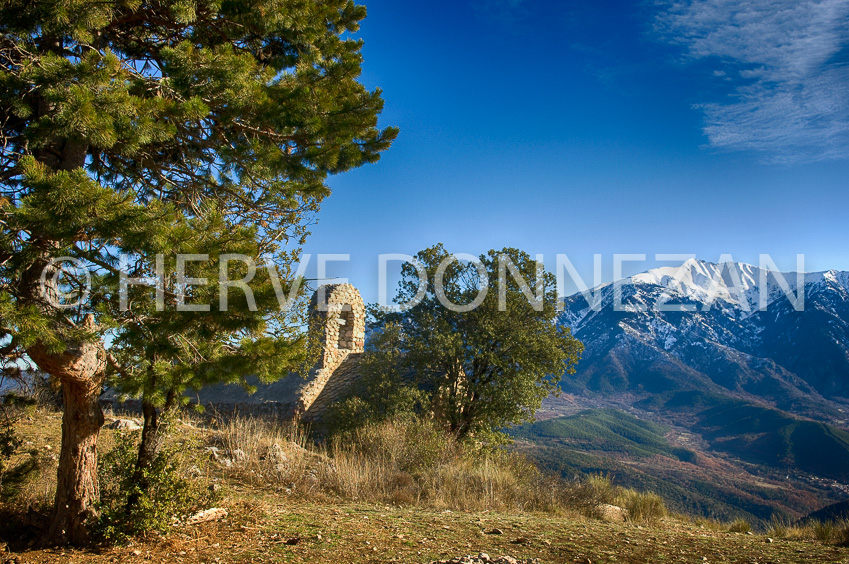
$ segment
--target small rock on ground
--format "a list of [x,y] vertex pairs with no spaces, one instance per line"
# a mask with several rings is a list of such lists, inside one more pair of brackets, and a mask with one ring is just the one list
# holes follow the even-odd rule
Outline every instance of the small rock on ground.
[[116,419],[107,426],[111,429],[136,430],[141,429],[142,425],[130,419]]
[[223,508],[211,508],[209,509],[203,510],[193,515],[187,519],[186,524],[191,525],[211,521],[219,520],[227,516],[228,512]]
[[597,511],[602,521],[609,522],[618,523],[625,522],[627,515],[627,510],[617,506],[608,504],[601,504],[597,507]]

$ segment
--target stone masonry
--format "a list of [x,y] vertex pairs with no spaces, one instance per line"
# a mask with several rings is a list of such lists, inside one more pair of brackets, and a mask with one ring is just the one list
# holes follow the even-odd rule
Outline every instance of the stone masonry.
[[358,364],[364,348],[365,330],[365,306],[357,289],[350,284],[322,285],[314,295],[310,305],[311,323],[318,328],[321,345],[321,356],[307,378],[294,374],[287,375],[275,382],[264,384],[258,381],[250,381],[256,388],[256,393],[250,395],[239,385],[223,385],[204,388],[192,399],[218,412],[226,414],[238,413],[267,416],[282,419],[291,419],[313,424],[320,424],[329,406],[344,398],[349,387],[358,377]]
[[322,355],[316,368],[315,375],[301,390],[301,407],[299,415],[304,422],[317,422],[321,420],[324,410],[332,403],[340,399],[347,388],[357,376],[356,366],[360,356],[364,349],[365,331],[365,306],[358,290],[350,284],[324,285],[314,294],[310,306],[310,318],[322,331]]

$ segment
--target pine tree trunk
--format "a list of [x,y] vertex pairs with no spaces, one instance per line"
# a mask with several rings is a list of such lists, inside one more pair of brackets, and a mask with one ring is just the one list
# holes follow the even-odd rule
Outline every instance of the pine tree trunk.
[[[138,485],[141,492],[146,492],[150,484],[145,476],[145,471],[150,468],[159,452],[164,434],[160,426],[159,415],[155,406],[147,401],[142,400],[142,409],[144,421],[133,480]],[[126,506],[129,514],[140,500],[140,494],[134,493],[128,497]]]
[[143,401],[142,406],[144,421],[137,463],[138,470],[149,468],[159,451],[162,435],[160,426],[159,415],[155,406],[149,402]]
[[[40,343],[27,349],[27,354],[43,370],[60,381],[63,389],[64,408],[61,450],[57,475],[57,485],[53,517],[45,541],[50,544],[59,545],[69,544],[80,545],[89,542],[88,522],[96,513],[96,504],[99,499],[96,441],[104,420],[99,401],[107,363],[105,349],[100,341],[84,341],[59,353],[50,352]],[[94,322],[93,316],[87,316],[83,327],[93,328]]]
[[[166,430],[165,424],[160,420],[160,415],[170,412],[177,403],[177,393],[173,388],[167,392],[165,404],[160,412],[153,403],[149,401],[146,395],[142,398],[142,409],[144,421],[134,475],[134,482],[139,484],[141,492],[146,492],[150,486],[145,474],[145,470],[149,469],[158,455],[165,438]],[[128,497],[127,507],[128,514],[138,502],[140,497],[137,493]],[[154,383],[156,378],[152,377]]]
[[96,441],[104,420],[99,401],[100,387],[65,381],[63,385],[64,411],[62,429],[62,445],[57,476],[57,485],[53,518],[47,536],[49,544],[69,544],[80,545],[89,542],[88,521],[96,515],[95,505],[99,499],[99,489],[97,473],[97,454]]

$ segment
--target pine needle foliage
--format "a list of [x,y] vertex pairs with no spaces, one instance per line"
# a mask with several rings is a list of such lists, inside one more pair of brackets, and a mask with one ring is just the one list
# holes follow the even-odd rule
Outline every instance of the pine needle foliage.
[[[348,0],[299,1],[261,0],[1,0],[0,5],[0,348],[6,372],[17,372],[29,361],[60,380],[88,420],[76,452],[90,452],[102,419],[94,403],[109,369],[123,394],[145,397],[152,406],[172,403],[187,390],[218,382],[246,382],[248,375],[270,381],[310,362],[303,330],[304,283],[294,274],[300,248],[328,190],[327,177],[379,160],[398,132],[376,126],[383,103],[380,90],[368,90],[359,82],[362,41],[355,36],[366,9]],[[248,255],[259,266],[250,284],[253,300],[238,287],[220,286],[219,280],[250,279],[250,267],[233,255]],[[77,539],[83,529],[54,522],[53,530]],[[122,297],[121,279],[147,282],[128,285]],[[97,487],[90,487],[78,496],[96,496]],[[72,510],[76,515],[87,512],[88,502]],[[88,462],[75,458],[78,474]],[[291,290],[294,303],[279,300]],[[181,264],[178,254],[195,255]]]

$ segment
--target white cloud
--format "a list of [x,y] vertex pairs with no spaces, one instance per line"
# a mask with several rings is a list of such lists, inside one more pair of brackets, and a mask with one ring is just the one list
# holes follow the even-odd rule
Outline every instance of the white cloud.
[[849,19],[849,0],[691,0],[668,3],[655,23],[655,30],[666,41],[683,46],[689,58],[715,60],[718,67],[715,72],[735,78],[740,85],[727,99],[710,101],[698,106],[705,114],[704,131],[713,147],[725,149],[758,151],[769,161],[794,162],[849,158],[849,60],[839,60],[849,51]]

